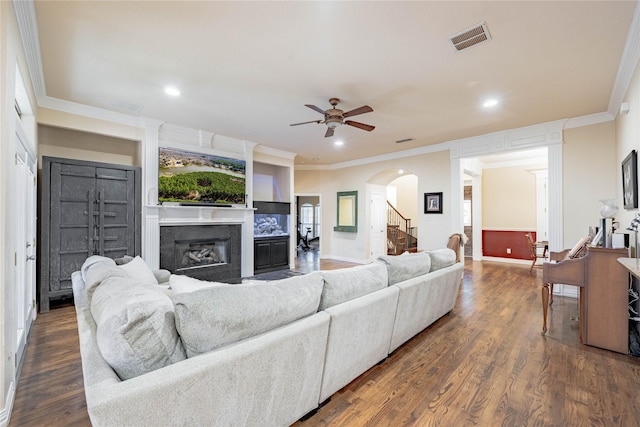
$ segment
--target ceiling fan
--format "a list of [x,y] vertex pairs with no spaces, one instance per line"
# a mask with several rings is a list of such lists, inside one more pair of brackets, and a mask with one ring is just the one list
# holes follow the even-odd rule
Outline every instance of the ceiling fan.
[[329,101],[332,106],[332,108],[325,111],[315,105],[305,104],[305,106],[324,115],[324,120],[316,120],[298,123],[290,124],[290,126],[295,126],[312,123],[322,123],[328,126],[325,137],[330,137],[334,135],[334,129],[338,126],[344,124],[368,131],[371,131],[376,127],[374,126],[350,120],[343,120],[346,118],[365,113],[372,112],[373,110],[370,106],[366,105],[347,112],[336,108],[337,104],[341,101],[337,98],[331,98]]

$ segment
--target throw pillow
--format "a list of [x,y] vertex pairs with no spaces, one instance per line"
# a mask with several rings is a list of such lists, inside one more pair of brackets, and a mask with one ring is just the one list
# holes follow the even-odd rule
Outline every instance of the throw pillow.
[[126,380],[185,359],[186,355],[175,326],[172,300],[158,286],[143,284],[130,278],[111,277],[106,279],[95,289],[91,303],[91,312],[97,327],[96,337],[98,346],[103,357],[122,380]]
[[324,281],[319,310],[324,310],[330,307],[359,297],[378,290],[387,287],[387,272],[384,266],[378,263],[367,264],[369,265],[356,266],[350,268],[319,272]]
[[231,286],[226,283],[212,282],[196,279],[188,276],[182,275],[172,274],[169,279],[169,283],[173,295],[180,293],[187,292],[192,292],[200,289],[217,286]]
[[147,265],[141,257],[137,256],[129,262],[118,266],[121,269],[126,272],[129,277],[138,281],[141,283],[149,284],[153,284],[157,285],[158,282],[153,272]]
[[431,271],[436,271],[443,268],[453,265],[456,261],[456,253],[452,249],[446,248],[435,250],[428,252],[431,260]]
[[386,266],[388,274],[388,284],[392,285],[418,276],[429,273],[431,266],[431,258],[427,253],[421,252],[416,253],[408,253],[398,256],[382,256],[378,257],[377,261],[382,263]]
[[294,277],[262,284],[239,284],[231,286],[219,286],[205,288],[191,292],[181,293],[172,296],[176,317],[176,327],[184,345],[187,355],[191,357],[240,340],[266,332],[317,312],[322,290],[322,279],[316,272],[307,275]]

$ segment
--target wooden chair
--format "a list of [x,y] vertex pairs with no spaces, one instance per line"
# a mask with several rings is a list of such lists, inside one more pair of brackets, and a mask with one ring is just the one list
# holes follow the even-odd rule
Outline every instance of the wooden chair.
[[526,233],[525,235],[530,252],[530,256],[532,260],[532,263],[530,269],[530,275],[534,267],[542,269],[542,264],[537,264],[538,259],[546,260],[547,256],[546,251],[546,246],[543,247],[543,253],[541,254],[538,253],[538,249],[539,247],[533,239],[531,233]]

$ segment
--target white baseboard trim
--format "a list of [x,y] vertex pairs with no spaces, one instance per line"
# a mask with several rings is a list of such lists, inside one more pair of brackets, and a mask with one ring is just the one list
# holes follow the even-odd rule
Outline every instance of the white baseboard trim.
[[526,260],[510,258],[493,257],[487,256],[483,256],[480,261],[486,261],[499,262],[515,264],[528,265],[532,264],[530,260]]
[[9,423],[10,417],[12,410],[15,397],[15,381],[12,381],[7,394],[7,398],[5,403],[5,407],[0,413],[0,427],[7,427]]
[[367,264],[372,262],[372,260],[360,259],[342,257],[330,255],[320,255],[319,259],[328,259],[353,263],[360,264]]

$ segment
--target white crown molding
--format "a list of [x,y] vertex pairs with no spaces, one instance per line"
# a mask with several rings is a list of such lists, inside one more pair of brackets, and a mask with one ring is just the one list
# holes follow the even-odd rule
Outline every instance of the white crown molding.
[[68,113],[125,125],[136,127],[144,127],[139,116],[135,116],[86,105],[47,96],[38,99],[39,107]]
[[29,72],[35,96],[38,101],[46,95],[46,91],[40,52],[39,40],[36,16],[34,2],[31,0],[14,0],[13,4],[20,33]]
[[450,156],[452,159],[457,158],[467,158],[500,153],[525,149],[539,148],[562,143],[562,132],[566,119],[541,124],[492,133],[473,137],[450,141],[451,149]]
[[624,49],[618,68],[607,111],[615,118],[619,111],[620,104],[622,103],[638,63],[640,56],[640,2],[636,2],[636,5],[631,23],[628,31]]
[[335,170],[386,161],[414,156],[429,153],[448,150],[450,148],[448,143],[440,143],[417,148],[413,149],[364,158],[346,162],[337,163],[329,165],[296,165],[295,170]]
[[297,155],[297,153],[295,153],[283,150],[277,149],[262,145],[259,144],[254,147],[254,152],[258,152],[264,154],[282,158],[289,159],[293,160]]
[[581,127],[598,124],[615,120],[615,115],[613,115],[608,112],[602,112],[589,115],[582,116],[569,119],[565,122],[564,129],[569,129]]

